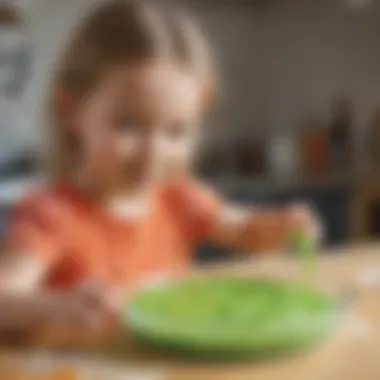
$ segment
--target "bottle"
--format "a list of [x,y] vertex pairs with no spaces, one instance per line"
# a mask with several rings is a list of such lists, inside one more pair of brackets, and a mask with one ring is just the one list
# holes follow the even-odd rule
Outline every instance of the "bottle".
[[337,171],[346,170],[354,165],[353,148],[352,144],[353,138],[352,139],[353,128],[352,105],[350,100],[346,98],[343,98],[338,100],[334,107],[330,127],[330,139],[333,168]]
[[287,182],[295,179],[295,176],[297,172],[297,164],[298,160],[296,143],[295,139],[290,136],[283,136],[279,135],[279,136],[273,138],[270,143],[270,150],[269,155],[271,170],[273,177],[278,180]]

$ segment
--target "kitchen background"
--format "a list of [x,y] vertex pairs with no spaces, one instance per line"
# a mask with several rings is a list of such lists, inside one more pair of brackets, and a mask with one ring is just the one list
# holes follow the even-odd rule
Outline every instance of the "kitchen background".
[[[353,240],[373,239],[380,233],[380,184],[375,175],[380,160],[375,153],[380,152],[380,2],[376,0],[179,0],[195,14],[214,47],[220,69],[221,95],[214,113],[206,123],[196,165],[198,172],[229,198],[253,204],[278,203],[300,200],[312,202],[326,226],[326,244],[338,244]],[[39,181],[38,158],[44,147],[44,99],[52,66],[69,31],[82,15],[97,0],[0,0],[0,195],[1,213],[0,234],[5,233],[8,208],[30,186]],[[202,258],[222,257],[224,253],[217,247],[206,246],[199,250]]]

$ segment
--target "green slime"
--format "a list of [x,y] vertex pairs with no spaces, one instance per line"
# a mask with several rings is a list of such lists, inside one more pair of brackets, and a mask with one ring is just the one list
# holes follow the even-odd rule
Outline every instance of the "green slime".
[[197,355],[204,352],[213,355],[270,355],[280,352],[287,352],[310,345],[323,338],[335,327],[339,314],[335,300],[319,292],[314,285],[315,271],[315,257],[316,245],[304,230],[299,229],[293,236],[291,241],[292,249],[298,256],[304,280],[298,283],[256,278],[206,277],[189,277],[176,282],[171,281],[153,285],[134,294],[124,311],[125,321],[135,334],[152,345],[171,348]]
[[324,337],[332,328],[336,319],[336,314],[333,300],[310,288],[298,284],[270,281],[262,279],[232,278],[213,278],[191,278],[181,282],[165,284],[150,288],[135,294],[125,312],[125,317],[132,329],[139,337],[159,345],[200,352],[233,354],[277,352],[306,346]]
[[311,285],[315,282],[316,272],[316,255],[317,245],[315,240],[303,229],[298,229],[294,234],[291,240],[291,250],[296,254],[301,267],[301,276],[305,284]]

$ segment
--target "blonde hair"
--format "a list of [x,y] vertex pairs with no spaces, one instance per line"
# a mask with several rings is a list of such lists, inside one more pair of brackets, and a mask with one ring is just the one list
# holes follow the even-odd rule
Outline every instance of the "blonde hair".
[[50,122],[50,145],[52,149],[48,159],[48,169],[52,178],[62,178],[68,176],[78,159],[80,144],[73,133],[63,123],[57,112],[57,106],[54,102],[56,91],[63,90],[72,93],[79,99],[85,99],[96,87],[109,70],[116,66],[127,63],[136,63],[162,57],[174,59],[180,64],[196,72],[204,87],[205,103],[210,103],[214,96],[215,90],[215,72],[208,47],[201,33],[192,21],[182,14],[173,10],[163,9],[141,0],[111,0],[104,3],[89,14],[75,31],[63,55],[60,60],[52,82],[51,91],[51,100],[49,116]]

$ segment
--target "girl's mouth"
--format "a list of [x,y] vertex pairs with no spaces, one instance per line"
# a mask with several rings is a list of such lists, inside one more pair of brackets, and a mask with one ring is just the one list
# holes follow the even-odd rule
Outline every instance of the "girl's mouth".
[[124,167],[123,173],[126,180],[128,182],[136,183],[141,184],[146,184],[152,180],[152,177],[148,171],[141,167],[128,165],[129,166]]

